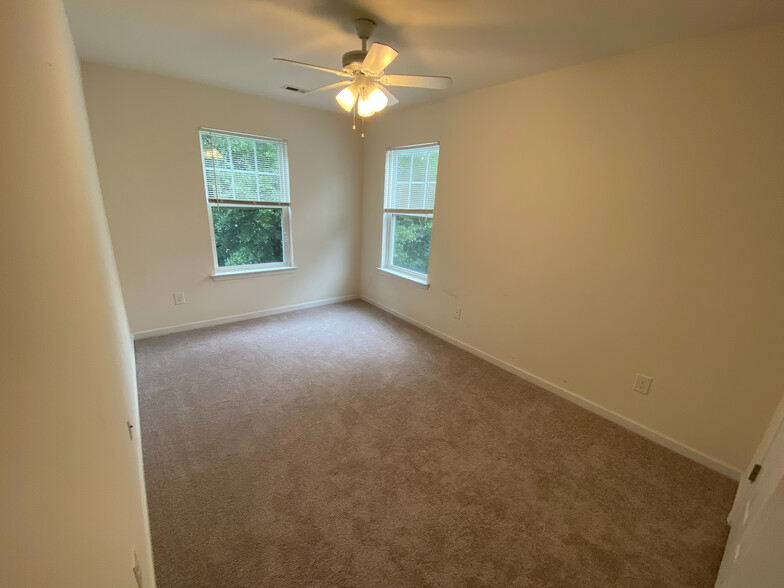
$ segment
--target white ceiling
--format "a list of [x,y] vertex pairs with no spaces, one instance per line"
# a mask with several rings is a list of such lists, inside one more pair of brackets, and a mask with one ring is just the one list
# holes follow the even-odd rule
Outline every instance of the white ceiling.
[[784,19],[784,0],[150,0],[64,0],[80,59],[141,70],[262,95],[307,106],[337,110],[333,92],[303,95],[280,89],[285,84],[310,89],[338,80],[330,74],[272,61],[273,55],[340,69],[342,53],[361,47],[352,25],[354,18],[369,17],[379,23],[373,40],[394,46],[401,54],[386,72],[452,76],[455,85],[447,91],[400,88],[392,89],[401,101],[398,108],[595,59],[669,42]]

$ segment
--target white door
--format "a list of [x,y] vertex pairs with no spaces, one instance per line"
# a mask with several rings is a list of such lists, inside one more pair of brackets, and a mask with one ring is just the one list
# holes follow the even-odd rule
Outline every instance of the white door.
[[[740,483],[733,508],[728,518],[731,530],[727,543],[716,586],[724,588],[747,588],[753,574],[755,588],[784,588],[784,526],[779,525],[771,526],[771,521],[783,519],[784,515],[784,429],[784,396],[781,401],[762,442],[755,455],[755,461],[746,474],[751,474],[754,465],[758,464],[758,472],[753,482],[746,475]],[[770,583],[763,578],[770,578]]]

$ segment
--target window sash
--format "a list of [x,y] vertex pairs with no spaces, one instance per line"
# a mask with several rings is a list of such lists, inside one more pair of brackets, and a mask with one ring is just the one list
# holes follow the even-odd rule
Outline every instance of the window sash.
[[393,264],[394,226],[394,216],[398,215],[403,216],[420,217],[433,219],[432,211],[416,211],[404,209],[402,210],[396,210],[384,211],[384,228],[383,235],[384,249],[382,253],[382,263],[381,267],[393,270],[395,272],[415,278],[420,280],[424,278],[426,279],[428,274],[419,272]]
[[[436,142],[405,147],[388,149],[386,159],[384,203],[385,212],[396,210],[433,211],[437,185],[437,175],[439,144]],[[415,165],[415,156],[425,156],[424,167]],[[410,155],[410,162],[401,166],[401,159]],[[436,155],[435,169],[433,169],[433,155]]]
[[[235,202],[227,203],[223,200],[220,204],[216,203],[208,206],[210,233],[212,244],[212,252],[215,274],[230,273],[267,269],[289,267],[293,266],[293,249],[291,235],[291,210],[289,204],[275,203],[271,205],[261,205],[254,201],[250,204],[236,204]],[[252,264],[229,266],[219,266],[217,248],[212,212],[213,208],[279,208],[282,212],[282,261],[257,264]]]
[[[199,128],[200,144],[205,191],[208,201],[220,203],[243,202],[257,202],[262,205],[278,205],[290,202],[290,195],[287,142],[282,139],[204,128]],[[235,166],[231,139],[242,139],[249,140],[253,147],[253,170]],[[276,148],[276,162],[277,172],[270,172],[260,168],[259,144],[274,144]],[[276,192],[277,198],[263,198],[261,178],[269,178],[277,182],[273,181],[273,189],[264,193],[265,196]],[[227,138],[225,151],[227,158],[219,160],[215,155],[222,153],[215,145],[216,138]],[[251,188],[237,186],[237,178],[252,179]],[[249,189],[256,194],[257,198],[237,198],[238,194],[246,196]],[[209,140],[209,155],[204,149],[204,138]],[[228,182],[229,186],[224,185]]]

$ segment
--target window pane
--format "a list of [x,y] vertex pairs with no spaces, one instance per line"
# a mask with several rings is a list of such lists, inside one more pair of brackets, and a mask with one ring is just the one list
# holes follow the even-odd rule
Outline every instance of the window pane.
[[218,263],[219,267],[261,264],[266,263],[283,262],[282,210],[265,208],[222,208],[212,207],[212,213]]
[[397,174],[396,181],[401,182],[406,182],[410,181],[412,158],[411,154],[399,154],[397,160]]
[[269,202],[279,202],[283,200],[282,195],[280,180],[279,176],[265,175],[258,175],[259,182],[260,196],[262,200]]
[[417,183],[415,184],[411,184],[411,194],[409,202],[409,207],[413,209],[423,209],[428,208],[427,204],[425,201],[425,188],[427,186],[423,183]]
[[432,224],[432,218],[420,216],[411,216],[394,214],[392,218],[392,236],[391,265],[399,267],[427,275],[428,268],[430,243]]
[[257,142],[256,146],[257,150],[257,163],[259,172],[279,174],[279,157],[277,145],[273,143],[269,143]]
[[232,159],[232,167],[236,170],[255,171],[255,158],[253,141],[248,139],[232,137],[229,141]]
[[233,172],[234,190],[235,198],[239,200],[257,200],[258,198],[257,179],[255,174],[237,172]]
[[205,169],[205,177],[208,197],[213,198],[233,198],[232,183],[231,172],[218,169],[214,171],[211,169]]
[[215,180],[215,175],[212,168],[205,168],[205,182],[207,193],[208,198],[216,198],[218,193],[216,189]]
[[436,150],[430,152],[429,157],[428,180],[430,182],[435,182],[437,177],[438,163],[439,152]]
[[204,132],[201,136],[202,143],[203,163],[205,169],[220,168],[230,168],[229,158],[228,141],[226,137],[215,136]]
[[395,189],[395,198],[394,202],[401,208],[409,208],[410,192],[410,184],[398,184]]
[[424,182],[427,178],[428,153],[415,153],[413,157],[413,168],[411,181]]

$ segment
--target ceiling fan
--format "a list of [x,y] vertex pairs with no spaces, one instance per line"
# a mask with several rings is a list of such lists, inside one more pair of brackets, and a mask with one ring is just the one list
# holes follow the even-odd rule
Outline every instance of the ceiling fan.
[[367,50],[367,41],[372,35],[376,23],[369,19],[361,18],[354,21],[357,33],[362,42],[362,49],[347,52],[342,56],[343,71],[283,58],[274,59],[313,69],[332,73],[347,79],[301,93],[306,94],[335,89],[343,88],[336,96],[337,103],[349,113],[356,107],[356,113],[361,117],[369,117],[382,110],[388,105],[395,105],[399,101],[385,86],[410,87],[443,90],[451,86],[452,78],[445,76],[437,76],[386,74],[384,70],[398,55],[397,51],[391,47],[380,43],[374,43]]

